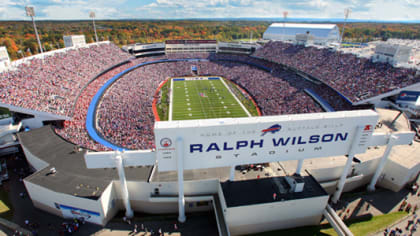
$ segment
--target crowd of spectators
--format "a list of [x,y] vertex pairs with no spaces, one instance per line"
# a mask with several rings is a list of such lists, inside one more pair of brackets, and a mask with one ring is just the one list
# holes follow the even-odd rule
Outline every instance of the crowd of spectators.
[[[17,70],[4,72],[0,81],[0,102],[30,109],[68,116],[72,118],[55,128],[56,133],[65,139],[80,146],[93,150],[110,150],[90,138],[85,128],[87,111],[93,97],[106,82],[121,71],[141,63],[166,59],[181,59],[192,58],[205,60],[179,61],[144,65],[124,75],[107,89],[97,107],[95,125],[100,135],[115,145],[130,149],[148,149],[154,147],[154,139],[153,128],[155,120],[152,105],[156,90],[163,81],[171,77],[192,76],[191,66],[198,68],[198,75],[221,76],[234,82],[247,91],[257,103],[263,115],[276,115],[321,112],[320,106],[304,92],[304,88],[311,88],[338,110],[350,109],[347,103],[331,89],[321,84],[315,84],[285,69],[281,65],[269,61],[242,55],[202,53],[171,54],[151,57],[133,59],[113,44],[102,44],[55,54],[41,59],[33,59],[27,64],[22,64]],[[90,83],[91,79],[112,66],[128,59],[129,62],[100,75]]]
[[90,138],[86,130],[86,122],[87,112],[91,101],[99,89],[101,87],[111,78],[115,75],[128,68],[134,65],[132,63],[128,63],[106,73],[100,76],[86,87],[82,92],[80,96],[74,109],[74,114],[71,120],[65,121],[64,120],[63,127],[56,127],[55,129],[56,133],[63,137],[65,139],[71,142],[80,146],[94,150],[109,150],[102,145],[97,143]]
[[353,54],[347,54],[330,49],[313,47],[313,46],[306,47],[302,45],[295,45],[290,43],[270,41],[254,53],[253,56],[284,65],[295,68],[320,80],[338,91],[353,102],[364,100],[396,89],[401,88],[420,82],[420,76],[414,69],[400,68],[396,68],[389,64],[385,63],[374,63],[366,58],[360,58]]
[[104,138],[113,143],[119,146],[132,149],[143,149],[152,148],[154,144],[153,128],[155,119],[153,112],[152,105],[155,93],[160,83],[170,76],[176,76],[191,75],[191,69],[189,64],[184,62],[171,62],[169,63],[161,63],[144,66],[126,74],[110,87],[104,95],[97,109],[97,129]]
[[[244,62],[255,62],[259,60],[244,56],[226,55],[217,55],[213,54],[204,61],[172,62],[150,64],[139,68],[124,75],[106,91],[97,109],[96,122],[99,133],[107,140],[121,147],[132,149],[149,149],[154,147],[154,140],[153,129],[155,118],[153,114],[152,104],[156,90],[163,81],[171,77],[192,76],[191,66],[195,65],[198,69],[198,74],[202,76],[209,75],[215,75],[222,76],[233,81],[245,89],[255,100],[264,115],[278,115],[302,113],[322,112],[321,108],[302,90],[316,85],[304,80],[295,74],[276,67],[270,72],[239,62],[225,61],[225,59],[232,59]],[[176,58],[183,58],[182,54]],[[269,66],[266,62],[265,66]]]
[[128,60],[131,56],[123,51],[114,44],[106,43],[81,48],[77,48],[63,52],[58,52],[52,55],[41,58],[34,58],[25,63],[20,64],[17,68],[0,73],[0,102],[6,104],[38,111],[42,111],[64,116],[71,117],[74,102],[82,87],[91,79],[98,74],[111,66],[123,61]]

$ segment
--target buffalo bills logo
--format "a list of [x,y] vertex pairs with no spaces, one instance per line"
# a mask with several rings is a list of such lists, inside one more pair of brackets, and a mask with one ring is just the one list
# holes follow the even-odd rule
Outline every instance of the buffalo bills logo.
[[399,96],[403,98],[407,96],[407,93],[403,93]]
[[169,147],[173,144],[172,143],[171,139],[167,138],[162,138],[160,141],[160,145],[163,147]]
[[270,133],[269,132],[273,134],[280,131],[282,127],[280,126],[282,125],[276,124],[274,125],[273,125],[266,129],[262,130],[262,135],[260,136],[264,136],[266,133]]
[[372,125],[366,125],[364,129],[364,131],[371,131],[372,129]]

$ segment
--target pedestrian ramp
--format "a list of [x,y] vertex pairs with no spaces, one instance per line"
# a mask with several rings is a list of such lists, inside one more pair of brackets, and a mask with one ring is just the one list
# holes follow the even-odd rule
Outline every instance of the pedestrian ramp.
[[338,235],[339,236],[353,236],[353,234],[341,219],[336,213],[332,207],[328,204],[327,204],[326,208],[323,213],[323,214],[327,220],[334,229]]

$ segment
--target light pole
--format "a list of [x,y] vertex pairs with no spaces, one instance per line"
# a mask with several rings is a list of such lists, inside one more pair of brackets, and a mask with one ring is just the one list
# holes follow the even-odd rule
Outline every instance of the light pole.
[[283,22],[283,41],[287,41],[284,39],[286,38],[285,31],[285,25],[288,13],[288,11],[284,11],[283,14],[284,21]]
[[351,13],[351,9],[350,8],[346,8],[344,12],[344,18],[345,16],[343,27],[340,38],[340,43],[339,47],[341,48],[342,41],[344,33],[344,29],[345,29],[346,22],[350,13]]
[[31,17],[33,23],[34,29],[36,36],[40,51],[41,55],[43,53],[43,49],[41,43],[38,33],[36,25],[34,18],[35,14],[34,9],[35,8],[31,6],[27,6],[25,7],[26,13],[26,15]]
[[90,18],[92,18],[93,22],[93,25],[95,34],[96,42],[98,42],[98,38],[96,29],[95,20],[96,15],[95,12],[91,11],[89,14]]

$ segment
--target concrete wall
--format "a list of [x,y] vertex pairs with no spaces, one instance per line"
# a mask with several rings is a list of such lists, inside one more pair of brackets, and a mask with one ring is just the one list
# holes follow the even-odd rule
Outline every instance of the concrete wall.
[[114,186],[114,182],[111,182],[102,194],[99,201],[101,204],[103,211],[104,218],[103,220],[103,224],[105,224],[114,217],[121,208],[120,204],[118,204],[117,194]]
[[218,193],[222,209],[224,213],[225,214],[227,207],[225,198],[223,192],[221,184],[219,182],[218,187]]
[[406,167],[393,160],[388,160],[380,177],[376,185],[384,188],[389,189],[396,192],[401,190],[405,185],[411,181],[413,181],[416,177],[420,170],[420,163],[416,165],[411,168]]
[[[321,183],[326,182],[333,181],[339,179],[343,171],[345,162],[343,162],[342,165],[339,165],[328,168],[310,169],[309,170],[310,172],[317,181]],[[373,175],[379,163],[380,157],[366,161],[364,161],[358,164],[353,163],[352,168],[349,173],[348,176],[354,176],[361,175],[368,176]]]
[[290,228],[308,225],[318,225],[321,219],[323,211],[325,208],[329,198],[326,194],[326,196],[295,200],[285,201],[280,201],[272,203],[251,205],[238,207],[227,208],[225,214],[225,218],[230,230],[231,235],[241,235],[286,228]]
[[90,221],[90,219],[86,219],[86,221],[97,224],[104,224],[104,216],[101,203],[100,201],[91,200],[86,198],[78,197],[66,194],[56,192],[32,183],[24,179],[24,183],[30,197],[34,203],[36,207],[49,212],[56,215],[63,217],[61,210],[57,208],[55,204],[60,204],[73,207],[91,211],[100,213],[100,221],[94,222]]
[[27,149],[22,145],[21,146],[24,152],[26,158],[30,165],[37,171],[38,171],[47,167],[49,164],[43,160],[34,155]]
[[[397,161],[388,158],[388,160],[377,183],[378,186],[397,192],[401,190],[406,184],[414,180],[420,171],[420,163],[414,166],[410,167],[403,166]],[[347,192],[363,186],[369,184],[375,172],[382,157],[382,155],[378,157],[358,164],[353,164],[352,168],[348,176],[343,192]],[[336,184],[343,170],[344,165],[328,168],[310,169],[309,171],[314,177],[325,189],[331,195],[335,190]]]
[[[159,194],[161,195],[178,196],[178,187],[177,182],[144,182],[128,181],[127,183],[131,206],[134,211],[143,212],[153,214],[176,213],[178,212],[178,204],[177,200],[170,202],[155,202],[151,200],[151,195],[155,193],[155,188],[159,189]],[[218,190],[219,181],[215,179],[210,180],[206,180],[188,181],[184,182],[184,193],[186,196],[191,195],[209,195],[216,194]],[[186,200],[186,212],[204,211],[211,210],[211,204],[197,207],[196,200],[190,201]],[[113,184],[115,190],[116,204],[122,210],[124,210],[121,199],[122,199],[120,185],[119,181],[114,181]]]
[[340,165],[342,166],[337,166],[328,168],[310,169],[309,170],[311,174],[317,181],[321,183],[335,180],[339,179],[343,171],[344,167],[344,165]]

